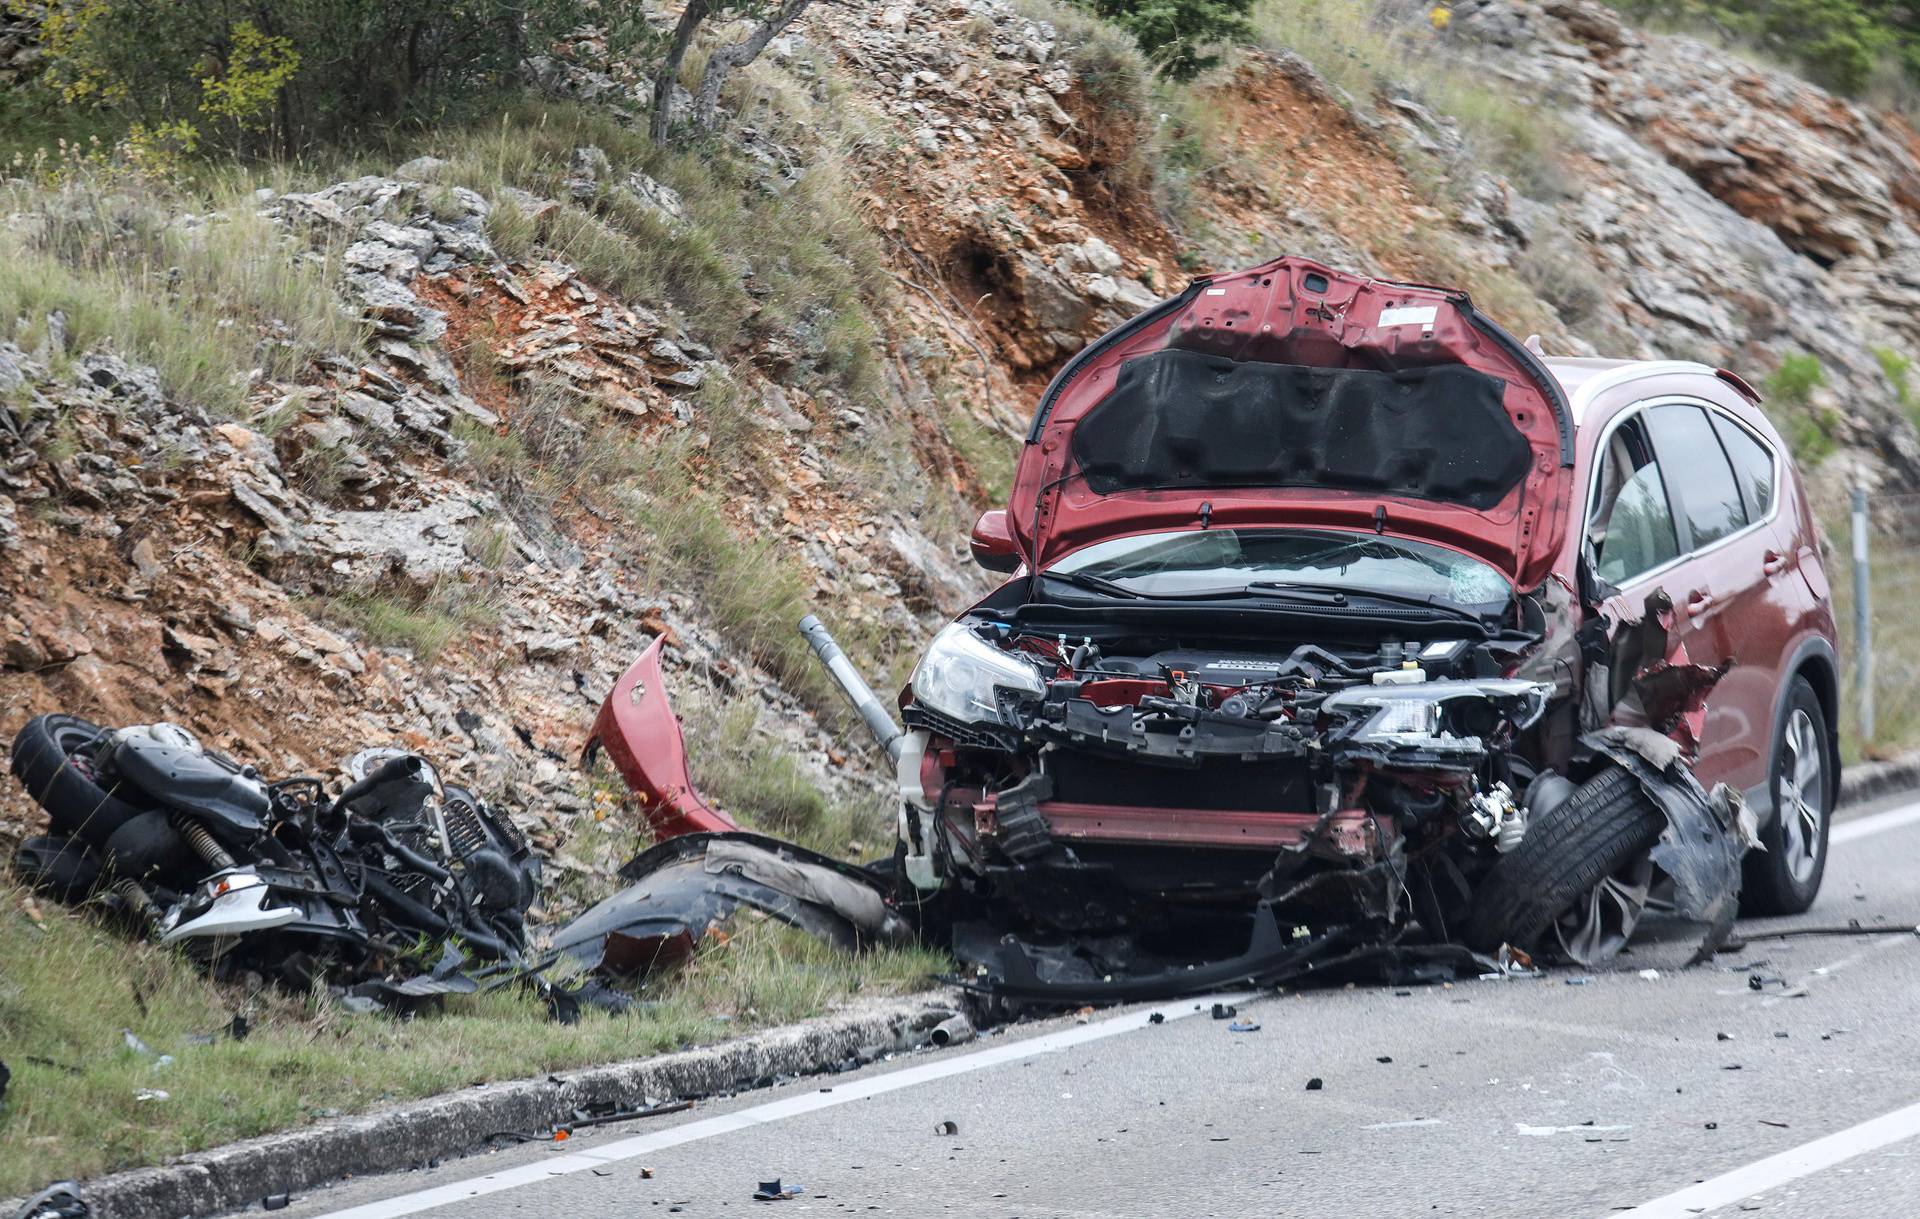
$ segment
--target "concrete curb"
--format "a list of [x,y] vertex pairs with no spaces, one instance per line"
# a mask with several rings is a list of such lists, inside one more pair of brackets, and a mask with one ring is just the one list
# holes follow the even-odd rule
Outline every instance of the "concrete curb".
[[1841,806],[1867,802],[1900,792],[1920,788],[1920,751],[1887,761],[1857,763],[1842,770],[1839,802]]
[[[543,1077],[485,1085],[185,1155],[166,1165],[130,1170],[83,1184],[93,1219],[175,1219],[233,1211],[277,1193],[302,1191],[346,1177],[402,1170],[480,1147],[488,1135],[501,1130],[540,1132],[571,1119],[574,1109],[608,1101],[625,1106],[676,1099],[705,1098],[763,1084],[777,1076],[811,1074],[927,1044],[930,1029],[954,1013],[968,1011],[959,990],[938,990],[901,998],[860,1003],[838,1012],[711,1046]],[[12,1214],[24,1200],[0,1201],[0,1215]]]

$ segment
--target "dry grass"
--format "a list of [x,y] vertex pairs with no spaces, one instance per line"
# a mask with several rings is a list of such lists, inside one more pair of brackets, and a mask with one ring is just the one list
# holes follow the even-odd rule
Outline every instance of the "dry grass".
[[1875,731],[1870,739],[1863,736],[1859,713],[1859,685],[1855,668],[1854,581],[1849,521],[1833,522],[1827,536],[1836,542],[1828,570],[1843,662],[1840,734],[1843,757],[1847,762],[1894,757],[1920,748],[1920,618],[1910,608],[1920,602],[1920,549],[1908,540],[1877,532],[1872,536],[1870,557]]
[[102,348],[156,366],[168,396],[230,417],[240,412],[251,369],[274,379],[300,379],[315,354],[355,351],[363,337],[360,326],[342,314],[332,290],[340,270],[337,248],[308,252],[259,215],[251,193],[263,180],[238,173],[199,187],[169,184],[98,165],[82,165],[37,183],[22,179],[0,193],[0,210],[20,214],[0,239],[0,336],[35,350],[63,328],[67,354]]
[[[476,189],[496,202],[488,233],[507,257],[525,258],[545,249],[574,265],[585,279],[632,301],[676,306],[697,336],[724,347],[740,334],[757,335],[798,324],[817,338],[813,367],[827,382],[857,395],[873,392],[877,370],[871,306],[887,289],[884,256],[851,196],[840,116],[831,105],[784,87],[777,73],[757,72],[740,81],[738,104],[758,112],[774,138],[803,138],[810,158],[795,181],[771,184],[757,164],[723,143],[655,148],[641,132],[594,108],[547,102],[518,102],[490,120],[441,132],[404,150],[448,159],[447,180]],[[685,225],[666,222],[623,185],[638,172],[678,192],[689,216]],[[576,199],[566,184],[576,149],[592,146],[605,153],[612,168],[585,199]],[[503,193],[508,186],[562,201],[560,211],[536,224]]]
[[1408,96],[1456,122],[1468,150],[1465,170],[1489,167],[1506,176],[1521,192],[1543,200],[1561,197],[1567,190],[1557,151],[1566,141],[1563,123],[1545,99],[1523,97],[1476,66],[1472,58],[1401,6],[1374,0],[1261,0],[1253,17],[1258,39],[1267,47],[1295,52],[1364,106],[1381,92]]

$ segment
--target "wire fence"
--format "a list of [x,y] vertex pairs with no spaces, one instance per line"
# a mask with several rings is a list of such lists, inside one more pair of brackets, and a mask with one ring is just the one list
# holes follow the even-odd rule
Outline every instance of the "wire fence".
[[1842,649],[1844,704],[1840,718],[1842,746],[1850,759],[1888,757],[1920,748],[1920,493],[1886,493],[1855,489],[1844,528],[1830,529],[1829,580]]

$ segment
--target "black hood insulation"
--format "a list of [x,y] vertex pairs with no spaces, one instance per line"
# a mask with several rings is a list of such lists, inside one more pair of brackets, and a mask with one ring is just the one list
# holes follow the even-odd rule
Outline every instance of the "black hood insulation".
[[1279,486],[1308,486],[1461,504],[1482,512],[1497,505],[1526,478],[1532,450],[1503,408],[1505,381],[1459,364],[1390,372],[1239,361],[1186,350],[1168,348],[1123,362],[1113,391],[1083,418],[1073,432],[1072,450],[1090,489],[1101,495],[1127,491]]

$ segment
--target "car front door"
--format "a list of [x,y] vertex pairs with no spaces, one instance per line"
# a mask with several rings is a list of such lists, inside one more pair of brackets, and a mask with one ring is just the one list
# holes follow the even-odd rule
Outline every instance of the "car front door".
[[1696,773],[1707,784],[1724,781],[1744,790],[1766,780],[1773,708],[1787,620],[1770,595],[1777,580],[1792,577],[1768,512],[1755,512],[1755,456],[1741,445],[1755,439],[1718,410],[1697,402],[1662,402],[1641,411],[1645,432],[1666,478],[1682,556],[1664,579],[1691,662],[1707,666],[1733,665],[1709,696]]

